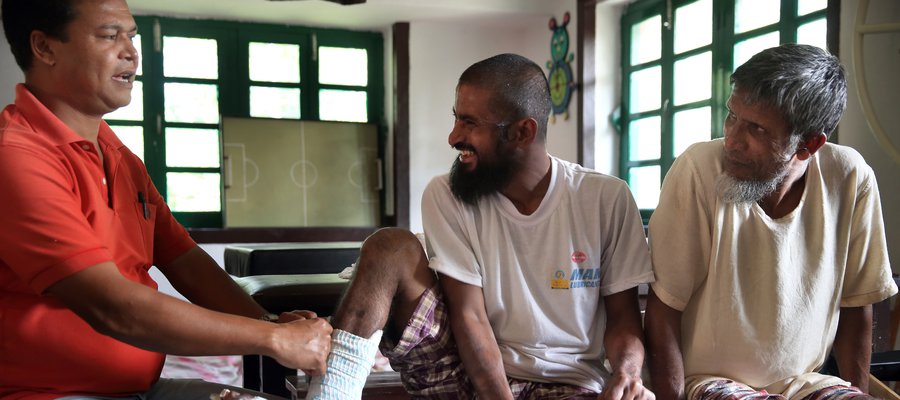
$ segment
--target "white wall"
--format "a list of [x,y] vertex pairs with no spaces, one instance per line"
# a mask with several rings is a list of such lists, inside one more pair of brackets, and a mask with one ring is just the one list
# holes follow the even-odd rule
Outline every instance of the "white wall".
[[620,47],[621,38],[619,25],[621,16],[626,6],[625,2],[602,2],[596,6],[595,23],[595,141],[594,149],[595,155],[594,169],[607,174],[618,176],[619,144],[619,135],[610,122],[610,116],[620,103],[621,84]]
[[[862,112],[855,79],[855,67],[852,60],[858,3],[854,0],[843,0],[841,6],[840,58],[850,74],[848,106],[839,128],[839,142],[857,149],[875,171],[881,195],[889,252],[894,272],[900,272],[900,160],[893,160],[877,141]],[[900,32],[877,34],[864,35],[863,63],[875,114],[895,147],[900,151],[900,114],[897,106],[900,102]],[[880,23],[900,23],[900,3],[895,0],[871,0],[867,14],[867,24]]]
[[15,97],[14,90],[15,85],[24,81],[24,76],[14,59],[10,50],[9,45],[4,36],[0,40],[0,108],[4,107],[8,104],[13,103]]
[[[560,23],[565,10],[571,13],[569,26],[570,42],[570,53],[575,50],[576,20],[576,1],[566,0],[553,3],[558,9],[542,17],[522,18],[502,24],[485,24],[474,21],[464,26],[459,23],[422,21],[410,23],[410,226],[414,232],[422,232],[421,209],[421,197],[425,187],[432,177],[447,173],[456,154],[446,141],[452,126],[452,109],[455,98],[455,87],[459,76],[470,64],[500,53],[516,53],[531,59],[546,69],[546,62],[550,60],[550,40],[549,19],[554,16]],[[548,126],[548,151],[566,160],[577,161],[577,99],[572,99],[568,120],[559,116]]]

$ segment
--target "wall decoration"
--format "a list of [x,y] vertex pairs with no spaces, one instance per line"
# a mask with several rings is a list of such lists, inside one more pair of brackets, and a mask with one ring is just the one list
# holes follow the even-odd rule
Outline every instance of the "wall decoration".
[[549,28],[552,32],[550,45],[551,55],[551,60],[547,62],[548,76],[552,105],[551,122],[555,122],[555,116],[562,113],[566,121],[569,117],[568,110],[572,93],[576,87],[570,63],[574,60],[574,54],[569,54],[569,35],[566,27],[570,21],[570,13],[566,11],[561,24],[557,24],[556,18],[552,17],[549,22]]

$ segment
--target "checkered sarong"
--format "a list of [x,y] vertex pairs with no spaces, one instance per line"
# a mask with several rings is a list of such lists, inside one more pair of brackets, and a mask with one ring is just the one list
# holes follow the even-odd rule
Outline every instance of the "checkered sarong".
[[[406,327],[397,341],[389,335],[384,336],[380,345],[381,353],[389,358],[392,368],[400,373],[405,388],[412,397],[418,399],[475,399],[474,390],[461,362],[456,345],[453,339],[448,319],[448,315],[441,291],[437,284],[424,292]],[[588,389],[566,384],[534,382],[511,378],[507,378],[515,399],[595,399],[598,395]]]
[[[780,394],[769,394],[764,390],[758,391],[746,385],[729,380],[715,380],[702,384],[697,390],[698,396],[693,400],[760,400],[764,399],[777,400],[782,400],[787,398]],[[805,397],[803,400],[836,400],[871,399],[871,397],[866,395],[855,387],[835,385],[823,388]]]

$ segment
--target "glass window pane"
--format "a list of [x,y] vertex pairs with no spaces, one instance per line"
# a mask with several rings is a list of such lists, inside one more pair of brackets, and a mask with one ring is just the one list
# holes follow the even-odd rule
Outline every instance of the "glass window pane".
[[674,114],[673,119],[673,156],[677,157],[692,144],[699,142],[707,141],[711,139],[711,107],[708,106],[699,108],[681,111]]
[[630,77],[629,113],[635,113],[658,109],[660,108],[661,100],[661,67],[655,66],[653,67],[633,72]]
[[111,126],[111,127],[117,136],[128,149],[143,161],[144,159],[144,149],[143,128],[140,126]]
[[133,39],[133,44],[136,50],[139,57],[139,61],[137,67],[136,75],[141,76],[142,74],[142,64],[143,58],[142,54],[141,35],[137,34]]
[[780,0],[736,0],[735,7],[735,33],[740,33],[745,32],[779,22],[780,18]]
[[163,66],[164,76],[206,79],[218,79],[218,64],[217,41],[213,39],[191,38],[184,37],[164,36],[163,41]]
[[697,101],[705,100],[711,98],[712,84],[712,53],[709,51],[674,62],[674,96],[673,100],[675,105],[679,105]]
[[816,46],[827,50],[827,26],[826,19],[818,19],[802,25],[798,28],[797,35],[797,42],[801,44],[806,44]]
[[633,26],[631,32],[632,36],[631,41],[631,65],[636,65],[659,59],[661,56],[661,48],[662,44],[661,40],[661,15],[656,15]]
[[629,169],[629,176],[628,183],[639,209],[655,209],[658,204],[660,189],[660,166],[655,166],[637,167]]
[[252,42],[249,45],[249,76],[252,81],[265,82],[300,83],[299,45],[293,44],[263,43]]
[[212,212],[221,211],[221,176],[217,173],[180,173],[168,172],[167,177],[167,203],[172,211],[189,212]]
[[674,41],[674,50],[676,54],[703,46],[708,45],[712,43],[712,28],[713,24],[712,15],[712,0],[701,0],[696,2],[677,8],[675,12]]
[[827,0],[798,0],[798,15],[800,16],[808,14],[812,12],[824,9],[827,7]]
[[368,122],[367,109],[367,93],[363,91],[352,91],[323,89],[319,91],[319,114],[320,120],[358,122]]
[[282,88],[250,86],[250,113],[251,117],[301,119],[300,104],[300,96],[301,90],[294,88]]
[[779,32],[772,32],[767,34],[749,39],[738,43],[734,46],[733,67],[735,69],[747,61],[754,55],[766,49],[778,46],[779,42]]
[[208,167],[213,168],[220,166],[219,143],[219,133],[217,129],[171,128],[166,128],[166,164],[170,167]]
[[218,85],[177,83],[164,83],[165,120],[169,122],[210,123],[219,123]]
[[366,49],[350,48],[326,47],[319,47],[319,82],[325,84],[330,84],[354,86],[366,86],[368,74],[368,58]]
[[131,102],[126,106],[118,109],[104,116],[104,119],[109,120],[118,120],[139,121],[143,120],[143,86],[141,81],[134,80],[133,85]]
[[646,160],[656,159],[660,158],[661,134],[661,118],[657,116],[630,121],[629,126],[629,161]]

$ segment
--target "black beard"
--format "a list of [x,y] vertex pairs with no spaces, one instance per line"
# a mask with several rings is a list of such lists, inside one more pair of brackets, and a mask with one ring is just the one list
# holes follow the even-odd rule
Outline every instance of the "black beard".
[[495,152],[496,162],[487,162],[479,157],[477,167],[473,171],[467,172],[457,157],[454,162],[450,172],[449,181],[452,194],[460,201],[466,204],[474,206],[482,198],[498,192],[508,185],[511,181],[521,162],[514,157],[498,148]]

